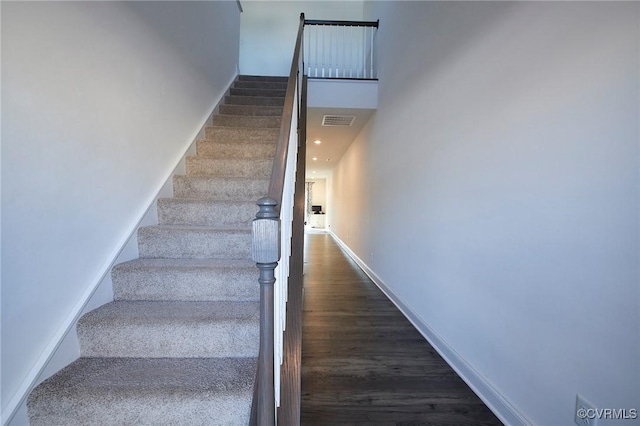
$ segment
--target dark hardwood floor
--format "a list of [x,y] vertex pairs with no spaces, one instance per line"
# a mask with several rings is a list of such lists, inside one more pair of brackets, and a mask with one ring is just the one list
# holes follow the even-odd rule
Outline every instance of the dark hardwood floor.
[[498,425],[502,424],[364,273],[339,247],[329,234],[306,234],[305,262],[302,364],[302,425]]

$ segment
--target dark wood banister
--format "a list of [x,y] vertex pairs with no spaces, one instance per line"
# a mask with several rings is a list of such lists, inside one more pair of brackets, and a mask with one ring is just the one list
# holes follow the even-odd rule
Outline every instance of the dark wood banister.
[[359,21],[337,20],[305,20],[304,23],[306,25],[314,25],[337,26],[347,26],[370,27],[374,27],[378,28],[379,24],[379,21]]
[[277,203],[278,212],[281,203],[285,177],[285,171],[292,118],[294,113],[293,109],[295,92],[299,77],[301,67],[302,51],[302,40],[305,21],[303,12],[300,17],[300,22],[288,81],[285,98],[279,138],[277,147],[267,197],[274,199]]
[[287,303],[287,311],[283,350],[283,364],[281,370],[281,403],[278,409],[278,422],[283,425],[299,426],[301,412],[302,330],[303,296],[304,234],[305,206],[306,121],[307,113],[306,103],[307,93],[307,77],[302,77],[301,98],[298,137],[298,147],[292,231],[292,244],[289,273],[289,281]]
[[[304,236],[304,189],[306,114],[306,80],[302,71],[304,14],[300,14],[300,21],[285,98],[278,142],[267,196],[257,201],[260,208],[253,223],[253,233],[252,256],[260,271],[260,346],[250,421],[250,425],[270,426],[275,424],[274,371],[274,270],[280,257],[280,235],[279,212],[283,197],[287,159],[289,147],[293,114],[297,114],[298,150],[302,149],[302,153],[298,153],[296,176],[302,183],[296,182],[295,191],[302,189],[301,195],[296,192],[294,200],[291,249],[287,311],[287,328],[291,321],[296,321],[285,334],[283,348],[283,364],[281,370],[281,394],[286,402],[286,410],[282,410],[281,425],[300,425],[300,389],[302,289],[303,242]],[[296,92],[298,96],[298,109],[294,110]]]
[[[291,251],[288,274],[289,278],[286,321],[283,343],[283,361],[280,377],[281,404],[277,412],[278,423],[288,426],[299,426],[301,410],[301,370],[304,236],[305,198],[304,191],[305,179],[307,78],[304,74],[303,34],[305,25],[322,25],[378,27],[378,22],[306,20],[302,12],[286,92],[278,142],[267,196],[257,201],[260,208],[253,226],[254,239],[252,253],[260,272],[261,302],[260,349],[251,412],[250,425],[271,426],[275,424],[276,418],[274,394],[274,344],[273,340],[274,322],[273,297],[274,269],[280,259],[279,239],[280,235],[279,212],[283,197],[287,159],[291,137],[293,114],[297,114],[298,127],[296,169],[292,223]],[[298,109],[294,109],[296,92],[298,96]]]

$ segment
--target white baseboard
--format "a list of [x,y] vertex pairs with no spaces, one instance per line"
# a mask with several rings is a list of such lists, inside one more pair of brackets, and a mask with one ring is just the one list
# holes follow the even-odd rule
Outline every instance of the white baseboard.
[[327,231],[338,244],[358,265],[422,335],[474,392],[504,424],[516,426],[531,426],[535,424],[523,414],[489,383],[487,379],[479,373],[442,338],[416,313],[401,300],[387,284],[370,269],[368,265],[359,258],[332,230]]
[[22,417],[26,412],[25,407],[27,397],[33,388],[48,377],[46,371],[48,366],[65,340],[70,338],[69,333],[74,332],[76,323],[88,308],[93,309],[97,307],[92,301],[93,296],[105,281],[110,282],[110,270],[116,264],[134,258],[128,255],[122,256],[125,249],[135,237],[139,227],[147,224],[149,213],[155,213],[155,204],[158,198],[165,196],[172,191],[172,175],[185,170],[184,161],[186,156],[194,153],[196,141],[205,137],[205,128],[211,124],[213,115],[217,112],[236,77],[235,74],[228,83],[226,91],[221,94],[213,106],[200,129],[194,133],[190,143],[183,149],[180,155],[174,162],[175,166],[164,174],[164,180],[159,184],[154,196],[149,199],[145,207],[137,216],[129,231],[120,241],[99,270],[99,273],[74,306],[41,354],[1,414],[1,422],[2,426],[17,425],[23,426],[24,419],[13,421],[16,414],[20,411]]

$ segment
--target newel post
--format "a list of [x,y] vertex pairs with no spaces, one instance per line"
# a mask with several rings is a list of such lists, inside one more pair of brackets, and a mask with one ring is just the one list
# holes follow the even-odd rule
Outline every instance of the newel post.
[[259,269],[260,297],[260,349],[258,363],[258,407],[257,418],[259,426],[270,426],[275,424],[274,373],[274,287],[275,279],[274,270],[280,257],[280,226],[279,215],[275,208],[278,202],[271,198],[265,197],[258,200],[259,210],[253,222],[252,229],[252,257]]

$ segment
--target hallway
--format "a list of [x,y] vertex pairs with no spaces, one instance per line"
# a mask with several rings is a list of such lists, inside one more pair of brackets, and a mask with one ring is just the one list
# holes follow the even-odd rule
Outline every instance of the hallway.
[[302,425],[501,425],[499,421],[355,263],[345,254],[328,234],[310,233],[305,235],[305,259],[302,370]]

